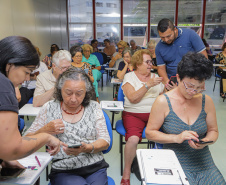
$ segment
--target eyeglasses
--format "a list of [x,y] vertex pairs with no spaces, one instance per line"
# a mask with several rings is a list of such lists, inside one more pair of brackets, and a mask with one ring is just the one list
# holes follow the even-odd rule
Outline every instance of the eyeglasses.
[[148,65],[153,65],[153,61],[152,60],[148,60],[144,62]]
[[84,52],[91,52],[91,50],[84,50]]
[[76,55],[73,57],[78,58],[82,58],[84,56],[80,55],[77,55],[76,57]]
[[124,49],[123,47],[118,47],[119,50]]
[[72,66],[64,67],[57,66],[61,71],[65,71],[71,67]]
[[[189,85],[185,84],[187,83],[183,81],[184,85],[186,89],[186,92],[191,93],[193,92],[200,93],[204,92],[206,90],[204,86],[204,90],[203,88],[199,88],[195,89],[187,86]],[[192,86],[194,86],[193,84]]]

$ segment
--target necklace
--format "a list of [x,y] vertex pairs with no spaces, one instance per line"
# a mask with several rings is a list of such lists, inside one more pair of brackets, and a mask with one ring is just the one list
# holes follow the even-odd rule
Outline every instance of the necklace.
[[61,102],[61,109],[67,114],[71,115],[75,115],[80,113],[83,107],[82,104],[80,110],[77,112],[73,113],[67,112],[64,108],[63,110],[62,103],[64,102]]

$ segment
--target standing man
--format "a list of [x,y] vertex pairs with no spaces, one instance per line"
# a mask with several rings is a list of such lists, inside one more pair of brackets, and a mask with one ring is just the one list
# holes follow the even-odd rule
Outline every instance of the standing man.
[[185,29],[177,28],[173,23],[171,20],[165,18],[159,21],[157,29],[161,39],[157,45],[155,50],[157,62],[158,69],[158,73],[160,77],[163,77],[163,82],[164,84],[168,84],[170,76],[175,76],[177,72],[177,66],[178,64],[181,60],[184,55],[190,51],[196,52],[204,54],[206,58],[207,58],[206,48],[198,34],[194,31],[190,29]]

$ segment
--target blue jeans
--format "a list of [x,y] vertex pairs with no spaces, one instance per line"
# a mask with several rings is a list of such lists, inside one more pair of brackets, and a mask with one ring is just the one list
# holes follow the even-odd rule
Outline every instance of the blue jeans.
[[51,184],[52,185],[108,185],[108,180],[107,175],[106,168],[103,168],[88,176],[79,176],[75,174],[69,173],[57,173],[56,175],[52,176],[50,180]]

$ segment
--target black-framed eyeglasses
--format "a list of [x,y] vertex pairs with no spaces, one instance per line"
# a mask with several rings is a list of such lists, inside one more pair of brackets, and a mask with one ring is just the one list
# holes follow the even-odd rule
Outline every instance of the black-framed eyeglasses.
[[71,67],[72,66],[64,67],[57,66],[61,71],[65,71]]
[[191,93],[193,92],[200,93],[204,92],[206,90],[204,86],[204,88],[198,88],[196,89],[188,87],[188,86],[184,80],[183,83],[186,89],[186,92]]

